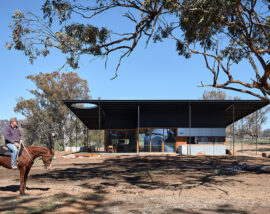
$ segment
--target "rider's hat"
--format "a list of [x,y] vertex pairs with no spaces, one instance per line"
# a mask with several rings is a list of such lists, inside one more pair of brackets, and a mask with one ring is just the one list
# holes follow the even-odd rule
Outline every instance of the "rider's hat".
[[17,122],[18,124],[18,121],[16,117],[10,119],[10,123],[13,122]]

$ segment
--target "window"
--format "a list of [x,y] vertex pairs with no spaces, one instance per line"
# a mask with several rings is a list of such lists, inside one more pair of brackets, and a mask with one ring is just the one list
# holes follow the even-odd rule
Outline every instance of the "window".
[[108,145],[110,145],[114,146],[114,151],[117,152],[136,152],[136,130],[120,130],[114,131],[110,130],[109,132],[108,130]]
[[176,136],[176,129],[164,129],[164,152],[175,152]]
[[139,152],[150,152],[150,129],[140,129],[139,132]]
[[[206,136],[202,137],[197,137],[198,139],[198,143],[201,144],[224,144],[224,137],[211,137],[213,136],[209,137]],[[194,138],[193,136],[192,138]]]
[[206,136],[202,137],[198,137],[199,144],[213,144],[214,142],[214,138],[213,137],[209,137]]
[[224,144],[225,139],[223,138],[225,137],[214,137],[215,139],[215,144]]
[[163,136],[163,129],[151,129],[151,152],[162,152]]
[[199,144],[200,142],[199,143],[200,137],[187,137],[187,143],[190,144]]
[[108,145],[113,145],[113,146],[117,145],[117,131],[108,131]]

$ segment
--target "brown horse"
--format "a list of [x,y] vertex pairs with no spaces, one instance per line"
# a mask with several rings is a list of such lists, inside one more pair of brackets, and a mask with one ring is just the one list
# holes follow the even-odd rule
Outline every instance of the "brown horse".
[[[53,150],[51,151],[46,148],[37,146],[25,146],[21,155],[18,159],[18,168],[20,171],[20,193],[21,195],[25,194],[26,186],[26,184],[29,172],[34,163],[34,160],[39,157],[42,157],[43,163],[45,167],[45,169],[50,169],[52,159],[54,155],[54,151]],[[2,166],[9,169],[11,168],[11,157],[7,156],[0,156],[0,166]]]

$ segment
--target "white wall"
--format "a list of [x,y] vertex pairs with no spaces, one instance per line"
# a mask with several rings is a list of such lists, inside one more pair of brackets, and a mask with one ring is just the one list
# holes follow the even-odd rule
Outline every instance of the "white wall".
[[177,136],[224,136],[224,137],[226,136],[226,132],[225,128],[178,128],[177,131]]

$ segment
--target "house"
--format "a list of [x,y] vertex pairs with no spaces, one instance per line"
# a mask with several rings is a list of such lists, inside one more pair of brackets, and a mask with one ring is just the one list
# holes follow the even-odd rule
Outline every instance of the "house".
[[96,129],[105,130],[105,151],[108,152],[112,147],[114,152],[123,153],[173,153],[178,152],[182,154],[186,154],[195,155],[201,152],[213,155],[221,155],[225,154],[226,146],[226,127],[233,123],[267,105],[267,101],[257,100],[63,100],[66,106],[90,129]]

